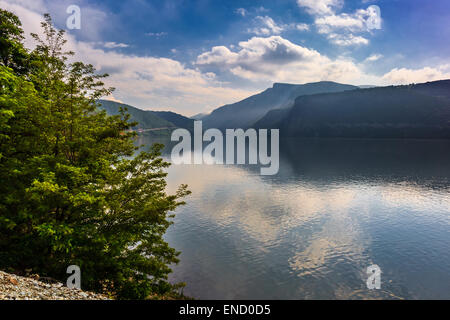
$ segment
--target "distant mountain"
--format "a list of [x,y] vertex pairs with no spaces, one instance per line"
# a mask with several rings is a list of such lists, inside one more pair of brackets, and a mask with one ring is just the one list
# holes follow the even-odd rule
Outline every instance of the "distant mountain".
[[379,86],[371,85],[359,85],[358,87],[362,89],[364,89],[377,87]]
[[450,138],[450,80],[445,80],[414,85],[381,87],[334,93],[311,95],[298,97],[292,107],[284,110],[273,110],[269,112],[260,120],[255,123],[254,128],[279,128],[281,137],[336,137],[369,138]]
[[188,118],[195,120],[201,120],[209,114],[206,113],[200,113],[196,114]]
[[119,114],[119,108],[122,107],[127,108],[131,117],[131,121],[135,121],[139,124],[133,129],[144,129],[142,130],[151,129],[174,128],[185,128],[189,130],[193,129],[193,120],[173,112],[143,110],[129,105],[107,100],[100,100],[98,101],[101,105],[100,108],[104,109],[110,115],[115,115]]
[[230,128],[246,128],[251,126],[266,114],[269,110],[286,108],[290,107],[298,96],[332,92],[339,92],[358,89],[359,87],[331,82],[318,82],[301,85],[279,83],[275,83],[272,88],[270,88],[261,93],[255,95],[233,104],[226,105],[214,110],[212,113],[202,118],[203,126],[209,128],[217,128],[221,129]]
[[168,111],[149,111],[152,112],[159,117],[171,123],[175,126],[179,128],[184,128],[189,130],[193,130],[194,124],[194,120],[181,115],[180,114]]

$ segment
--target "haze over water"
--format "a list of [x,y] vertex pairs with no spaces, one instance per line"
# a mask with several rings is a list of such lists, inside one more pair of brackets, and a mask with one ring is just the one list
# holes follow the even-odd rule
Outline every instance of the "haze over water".
[[[169,192],[174,192],[179,183],[187,183],[193,194],[186,199],[187,204],[176,211],[175,224],[169,228],[166,238],[171,246],[182,252],[170,280],[174,282],[183,281],[187,283],[184,294],[201,299],[360,299],[373,298],[396,299],[450,299],[450,141],[406,140],[293,140],[280,141],[280,172],[274,176],[259,176],[259,166],[189,165],[172,166],[168,171]],[[366,267],[376,263],[381,269],[381,290],[369,290],[366,286]],[[152,140],[141,138],[140,143],[150,144]]]

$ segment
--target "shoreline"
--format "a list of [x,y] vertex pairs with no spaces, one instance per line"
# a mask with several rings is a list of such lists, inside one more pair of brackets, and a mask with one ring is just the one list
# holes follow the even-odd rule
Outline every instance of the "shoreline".
[[33,278],[20,276],[0,271],[0,300],[112,300],[105,295],[76,289],[70,289],[61,283],[46,283],[39,280],[39,276],[35,275]]

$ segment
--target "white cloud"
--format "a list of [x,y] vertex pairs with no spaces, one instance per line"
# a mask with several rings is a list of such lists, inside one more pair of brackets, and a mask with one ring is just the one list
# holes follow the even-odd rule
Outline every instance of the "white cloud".
[[117,93],[121,95],[121,99],[137,106],[167,109],[169,106],[172,110],[187,114],[192,114],[207,110],[220,105],[233,102],[253,93],[245,90],[231,88],[215,79],[215,73],[203,73],[196,69],[192,69],[173,59],[146,56],[142,57],[122,54],[112,51],[106,52],[99,49],[94,49],[87,43],[77,43],[75,50],[82,60],[92,63],[99,72],[107,72],[111,76],[104,81],[107,85],[117,88]]
[[450,65],[444,65],[437,67],[433,68],[429,67],[425,67],[421,69],[396,68],[392,70],[383,76],[383,80],[389,83],[396,84],[400,84],[421,83],[431,81],[441,80],[446,79],[450,79]]
[[267,16],[258,16],[253,19],[253,23],[256,27],[247,29],[247,32],[259,36],[263,36],[278,35],[286,31],[291,30],[304,31],[308,31],[310,28],[308,24],[302,23],[281,24],[277,24],[271,17]]
[[105,97],[104,96],[104,100],[105,100],[121,103],[125,103],[121,100],[117,99],[112,95],[109,96]]
[[328,39],[333,43],[340,46],[361,45],[365,45],[369,44],[369,40],[360,35],[354,35],[360,33],[367,33],[374,29],[380,29],[382,20],[378,9],[373,6],[371,6],[365,10],[361,9],[357,10],[355,13],[351,14],[344,13],[321,16],[315,19],[315,24],[319,33],[326,34]]
[[235,12],[240,15],[244,17],[246,16],[247,12],[247,10],[243,8],[237,8]]
[[262,35],[266,36],[275,34],[275,35],[279,34],[284,31],[284,27],[276,24],[274,20],[271,17],[267,16],[258,16],[254,19],[254,23],[258,26],[256,27],[248,30],[249,33],[253,33],[257,35]]
[[[106,51],[98,47],[98,42],[89,42],[77,41],[72,34],[66,34],[67,41],[66,49],[76,52],[74,59],[90,63],[100,72],[111,74],[105,81],[105,85],[117,88],[113,96],[119,96],[122,101],[140,107],[150,107],[162,110],[170,110],[189,115],[210,110],[215,107],[240,100],[254,93],[253,91],[231,88],[229,84],[218,81],[212,72],[204,73],[197,69],[189,68],[178,61],[172,59],[147,56],[138,56],[119,53],[113,49]],[[0,0],[0,7],[15,12],[21,20],[26,34],[33,32],[41,34],[40,23],[43,19],[42,14],[10,1]],[[25,42],[26,46],[32,48],[35,44],[28,36]],[[108,47],[116,47],[117,44],[109,44]]]
[[299,6],[305,8],[308,13],[315,15],[323,15],[332,14],[334,13],[336,9],[341,8],[343,4],[343,0],[297,0],[298,7]]
[[165,32],[149,32],[144,34],[147,36],[159,38],[167,35],[169,33]]
[[247,41],[239,42],[239,51],[232,51],[224,46],[213,47],[210,51],[204,53],[198,56],[196,65],[203,66],[216,67],[224,70],[228,70],[233,74],[242,78],[257,82],[262,80],[271,81],[302,83],[314,81],[329,80],[347,82],[358,82],[358,80],[367,78],[352,61],[342,58],[334,60],[322,55],[318,52],[293,43],[279,36],[273,36],[268,38],[254,37]]
[[348,46],[361,45],[365,45],[369,44],[369,40],[363,37],[359,36],[355,36],[352,34],[346,34],[342,35],[342,34],[331,33],[327,35],[327,38],[333,43],[340,46]]
[[104,42],[106,43],[102,43],[104,47],[109,49],[120,48],[125,48],[130,46],[128,44],[112,42]]
[[41,11],[45,10],[46,7],[44,1],[42,0],[35,0],[31,1],[27,0],[16,0],[12,1],[8,1],[14,3],[19,6],[30,10],[37,11],[41,12]]
[[[356,64],[350,59],[340,57],[332,59],[312,49],[301,46],[279,36],[264,37],[256,37],[240,42],[238,46],[218,46],[198,56],[194,67],[189,67],[174,59],[124,54],[116,51],[115,47],[123,47],[127,44],[113,43],[107,51],[98,46],[98,41],[91,42],[77,41],[73,34],[68,33],[67,49],[77,52],[75,59],[93,64],[100,72],[105,72],[111,75],[106,81],[106,85],[118,88],[111,99],[119,98],[126,103],[142,107],[151,107],[163,110],[171,110],[188,115],[208,111],[217,106],[238,101],[251,95],[256,92],[233,87],[227,82],[222,82],[220,75],[210,72],[202,72],[203,67],[226,70],[261,89],[269,82],[281,82],[302,83],[325,80],[356,84],[370,83],[376,85],[422,82],[450,78],[450,65],[427,67],[416,69],[395,68],[383,76],[375,76],[364,73],[364,63]],[[13,11],[21,18],[25,32],[39,32],[42,13],[47,11],[42,2],[37,1],[27,7],[23,5],[24,1],[0,0],[0,8]],[[349,39],[337,36],[330,41],[352,41],[356,43],[365,41],[352,34]],[[379,55],[371,55],[365,62],[376,61]],[[28,36],[25,43],[29,48],[34,45]],[[281,25],[286,30],[292,26]]]
[[320,17],[315,20],[315,25],[317,26],[319,33],[329,33],[333,31],[339,29],[344,29],[350,31],[361,31],[365,30],[365,21],[362,16],[358,15],[351,15],[343,13],[339,15],[331,15]]
[[336,10],[342,7],[344,1],[332,0],[297,0],[298,6],[306,8],[307,12],[315,17],[314,23],[319,33],[324,34],[332,43],[340,46],[361,45],[365,45],[369,44],[369,40],[358,33],[366,33],[376,29],[381,29],[381,25],[382,21],[379,7],[372,5],[365,9],[361,9],[357,10],[353,13],[337,13]]
[[295,27],[298,31],[308,31],[310,28],[308,24],[302,23],[298,23],[300,24],[296,24]]
[[[365,63],[373,62],[383,58],[382,54],[372,54],[362,63],[358,64],[347,58],[341,57],[336,59],[332,59],[316,51],[291,42],[279,36],[254,37],[246,41],[240,42],[237,48],[233,49],[223,46],[214,47],[209,51],[205,52],[197,57],[197,65],[201,67],[212,67],[231,72],[235,76],[257,83],[262,82],[281,82],[302,83],[326,80],[353,84],[358,85],[368,83],[376,85],[383,85],[417,83],[446,79],[450,79],[450,64],[413,70],[404,68],[395,68],[381,76],[372,75],[365,72]],[[351,41],[355,43],[366,41],[355,37],[350,40],[334,39],[334,41]]]
[[383,55],[381,54],[373,54],[371,55],[367,58],[364,60],[367,62],[372,62],[377,61],[383,58]]

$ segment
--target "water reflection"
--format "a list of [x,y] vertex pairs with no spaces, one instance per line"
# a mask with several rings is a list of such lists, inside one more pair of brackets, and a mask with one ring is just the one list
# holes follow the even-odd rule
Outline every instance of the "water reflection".
[[[170,167],[168,191],[173,193],[179,183],[187,183],[193,193],[187,200],[187,205],[177,210],[174,224],[166,236],[170,244],[182,252],[180,265],[175,266],[171,281],[187,281],[186,294],[199,298],[220,299],[349,299],[382,298],[450,298],[450,240],[450,143],[445,141],[295,140],[285,140],[280,144],[280,170],[277,176],[259,176],[259,166],[233,166],[183,165]],[[382,290],[367,290],[365,268],[375,262],[382,268]]]

